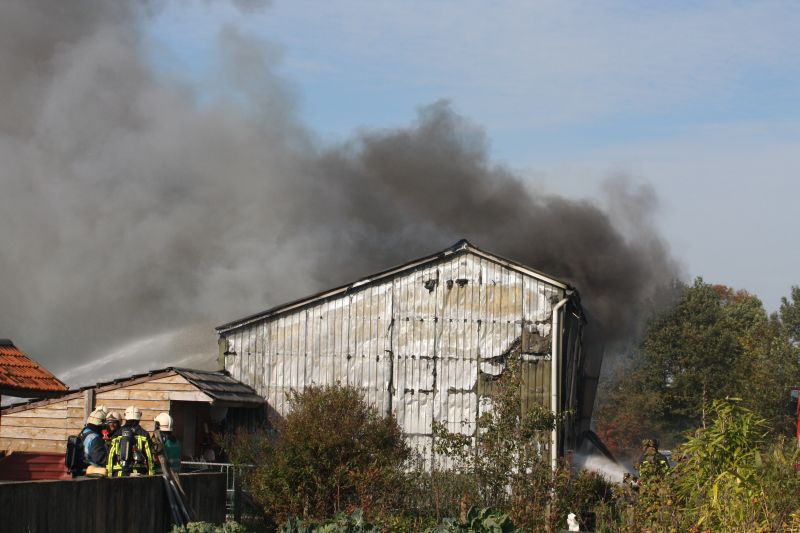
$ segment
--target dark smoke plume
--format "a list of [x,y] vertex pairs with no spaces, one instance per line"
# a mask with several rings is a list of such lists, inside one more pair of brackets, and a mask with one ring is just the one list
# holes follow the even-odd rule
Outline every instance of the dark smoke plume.
[[[677,273],[667,249],[649,222],[655,200],[652,191],[611,183],[611,217],[600,202],[574,201],[531,189],[509,169],[491,162],[484,133],[440,102],[421,109],[416,123],[404,128],[361,132],[343,146],[321,147],[296,118],[293,89],[273,72],[278,52],[269,45],[249,40],[230,27],[218,37],[222,69],[212,85],[200,86],[159,73],[150,63],[142,26],[158,4],[116,0],[5,0],[0,5],[0,334],[9,337],[57,373],[106,354],[128,341],[196,324],[209,324],[209,361],[215,356],[211,326],[436,250],[465,237],[479,245],[575,283],[587,304],[609,327],[609,335],[622,337],[635,322],[637,309],[655,294],[655,286]],[[163,364],[172,364],[175,354],[163,353]],[[239,1],[248,10],[260,2]]]

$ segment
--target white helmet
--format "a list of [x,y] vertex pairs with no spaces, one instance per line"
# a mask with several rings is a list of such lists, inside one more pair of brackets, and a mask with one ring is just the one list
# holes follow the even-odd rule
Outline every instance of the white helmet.
[[134,420],[138,421],[141,420],[142,414],[140,410],[135,406],[131,405],[126,409],[125,414],[125,419],[129,421]]
[[164,412],[155,417],[155,422],[158,423],[160,430],[165,431],[172,431],[173,427],[173,419],[168,413]]
[[106,422],[115,422],[119,423],[121,419],[121,415],[116,411],[112,411],[106,414]]
[[105,423],[106,417],[106,412],[102,409],[96,409],[91,412],[86,421],[87,424],[101,425]]

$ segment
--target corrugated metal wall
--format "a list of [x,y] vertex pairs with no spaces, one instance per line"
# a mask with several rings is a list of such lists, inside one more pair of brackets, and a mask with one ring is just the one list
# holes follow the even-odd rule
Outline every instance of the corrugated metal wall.
[[471,253],[460,253],[386,281],[358,288],[346,295],[266,319],[223,334],[229,345],[225,365],[234,377],[255,388],[281,416],[287,412],[286,393],[309,385],[340,384],[361,388],[367,401],[383,412],[393,412],[414,447],[430,450],[432,420],[445,422],[451,431],[472,435],[492,378],[503,370],[502,356],[512,350],[525,353],[527,393],[522,402],[538,401],[549,406],[550,373],[549,346],[552,305],[563,297],[564,290]]

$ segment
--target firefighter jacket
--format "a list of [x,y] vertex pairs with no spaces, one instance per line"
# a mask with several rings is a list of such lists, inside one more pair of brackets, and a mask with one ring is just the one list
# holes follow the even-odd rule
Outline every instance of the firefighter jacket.
[[104,467],[107,461],[107,450],[104,441],[99,433],[91,427],[87,426],[81,431],[80,436],[82,442],[83,456],[86,465],[90,465]]
[[170,467],[170,469],[176,473],[180,473],[181,469],[181,443],[177,438],[171,435],[164,435],[164,453]]
[[137,424],[130,426],[126,425],[114,433],[114,437],[111,441],[108,454],[107,471],[109,477],[125,477],[131,475],[155,475],[155,467],[153,450],[149,435]]
[[641,477],[654,474],[662,475],[669,471],[670,467],[667,458],[656,449],[652,447],[648,447],[641,456],[638,463],[638,469]]

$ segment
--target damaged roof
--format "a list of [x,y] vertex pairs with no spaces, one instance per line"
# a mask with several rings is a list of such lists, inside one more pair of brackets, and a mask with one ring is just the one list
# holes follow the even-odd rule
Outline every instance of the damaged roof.
[[30,396],[37,397],[59,395],[68,390],[67,386],[46,369],[31,359],[18,349],[10,339],[0,339],[0,394],[7,394],[17,396]]
[[535,278],[562,289],[574,289],[569,283],[560,280],[517,262],[480,249],[465,239],[462,239],[444,250],[365,277],[351,283],[344,285],[274,307],[264,311],[218,326],[215,330],[221,334],[246,326],[252,323],[346,293],[357,288],[361,288],[430,264],[451,256],[467,253],[473,254],[515,271]]

